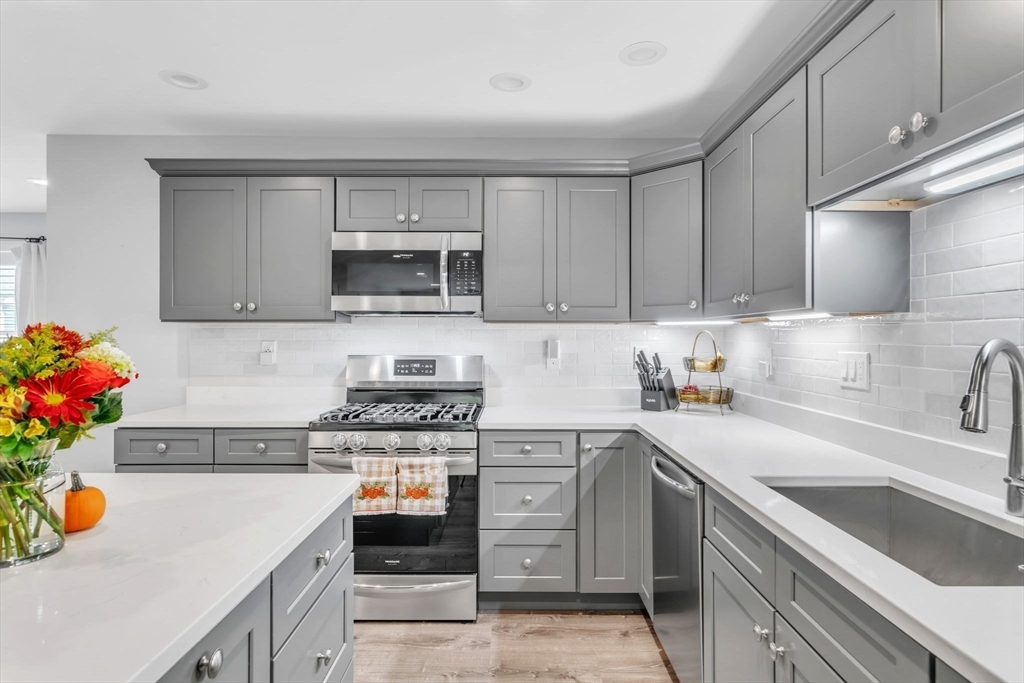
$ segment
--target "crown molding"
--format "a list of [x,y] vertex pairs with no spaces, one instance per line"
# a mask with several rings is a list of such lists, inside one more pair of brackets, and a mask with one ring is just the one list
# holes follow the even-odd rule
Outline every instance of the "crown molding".
[[460,176],[630,176],[630,165],[628,160],[485,160],[463,159],[441,160],[356,159],[352,160],[312,159],[146,159],[152,169],[164,177],[211,176]]
[[696,141],[683,145],[631,158],[628,162],[630,175],[634,175],[657,170],[687,162],[703,159],[705,155],[700,142]]

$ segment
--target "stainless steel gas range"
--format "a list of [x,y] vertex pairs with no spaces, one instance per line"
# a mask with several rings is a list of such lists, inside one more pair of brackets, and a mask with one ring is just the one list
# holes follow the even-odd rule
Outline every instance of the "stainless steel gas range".
[[445,455],[448,469],[448,498],[443,516],[374,515],[354,517],[355,613],[356,620],[476,620],[477,601],[478,526],[477,521],[477,476],[478,468],[477,425],[484,401],[482,356],[454,356],[398,355],[394,356],[349,356],[346,377],[348,402],[309,423],[309,472],[314,473],[352,473],[353,455],[413,457]]

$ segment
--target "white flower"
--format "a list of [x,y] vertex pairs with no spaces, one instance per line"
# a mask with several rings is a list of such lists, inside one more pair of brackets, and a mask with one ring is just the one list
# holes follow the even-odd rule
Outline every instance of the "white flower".
[[135,365],[127,354],[120,349],[107,342],[102,342],[83,350],[76,355],[80,358],[105,363],[121,378],[134,378],[137,372]]

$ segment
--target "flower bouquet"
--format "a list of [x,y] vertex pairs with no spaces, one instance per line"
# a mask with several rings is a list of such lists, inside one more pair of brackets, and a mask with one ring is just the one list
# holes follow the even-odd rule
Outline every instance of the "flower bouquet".
[[95,333],[88,338],[54,323],[28,325],[21,336],[8,339],[0,347],[0,567],[22,564],[55,553],[63,547],[64,473],[52,455],[56,450],[68,448],[97,425],[115,423],[122,415],[122,396],[118,390],[138,375],[130,358],[118,348],[110,330]]

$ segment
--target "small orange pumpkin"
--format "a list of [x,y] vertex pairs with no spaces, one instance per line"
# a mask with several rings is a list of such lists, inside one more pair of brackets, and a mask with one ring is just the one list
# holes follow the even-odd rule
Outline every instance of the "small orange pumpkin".
[[100,489],[90,486],[85,486],[77,470],[71,472],[72,486],[66,493],[65,506],[65,532],[73,532],[88,529],[96,525],[102,517],[105,511],[106,503],[104,494]]

